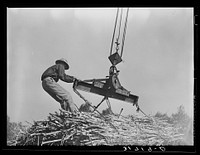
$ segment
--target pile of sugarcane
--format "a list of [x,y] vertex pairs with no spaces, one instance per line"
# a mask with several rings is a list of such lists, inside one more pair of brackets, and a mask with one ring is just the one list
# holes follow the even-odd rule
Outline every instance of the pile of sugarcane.
[[26,131],[19,134],[17,138],[11,145],[37,145],[41,146],[48,145],[81,145],[79,146],[86,145],[90,146],[105,145],[174,145],[181,144],[183,139],[183,134],[179,133],[177,128],[172,124],[168,123],[164,120],[159,119],[154,117],[146,117],[148,116],[141,117],[135,115],[125,116],[120,116],[112,114],[105,115],[101,115],[96,112],[81,112],[75,115],[69,112],[60,109],[59,113],[55,112],[54,114],[50,113],[46,120],[40,121],[35,121]]

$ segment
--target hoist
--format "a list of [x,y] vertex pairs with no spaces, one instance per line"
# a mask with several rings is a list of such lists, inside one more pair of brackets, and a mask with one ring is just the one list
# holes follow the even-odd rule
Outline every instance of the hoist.
[[[112,111],[111,108],[110,101],[109,103],[109,98],[113,98],[119,100],[131,103],[137,107],[139,110],[138,101],[139,97],[130,93],[130,91],[126,90],[121,84],[118,78],[119,72],[119,71],[116,66],[118,64],[122,61],[122,57],[125,39],[128,18],[129,8],[126,9],[125,19],[123,15],[123,11],[122,7],[120,10],[118,7],[117,11],[116,16],[112,38],[110,50],[110,54],[108,58],[110,61],[112,65],[109,69],[109,75],[105,77],[107,78],[96,79],[92,79],[80,81],[75,81],[73,85],[74,90],[80,97],[86,101],[84,98],[77,90],[80,90],[96,94],[103,96],[102,100],[99,104],[95,106],[94,111],[99,107],[102,102],[106,100],[107,103],[110,110]],[[121,35],[122,28],[124,28],[123,30],[123,34]],[[124,23],[124,26],[121,25]],[[114,43],[115,40],[115,45]]]

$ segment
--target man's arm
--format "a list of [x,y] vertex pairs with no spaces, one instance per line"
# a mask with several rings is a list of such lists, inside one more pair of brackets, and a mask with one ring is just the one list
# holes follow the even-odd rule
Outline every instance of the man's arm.
[[69,83],[73,83],[75,79],[73,76],[67,75],[65,74],[65,70],[63,65],[58,65],[58,75],[59,79],[60,79],[65,82]]

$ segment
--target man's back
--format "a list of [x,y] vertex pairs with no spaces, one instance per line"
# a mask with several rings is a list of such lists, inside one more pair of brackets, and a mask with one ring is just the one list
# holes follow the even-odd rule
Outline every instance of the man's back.
[[42,80],[47,77],[51,77],[57,82],[59,80],[58,75],[58,65],[54,65],[45,70],[41,77],[41,81]]

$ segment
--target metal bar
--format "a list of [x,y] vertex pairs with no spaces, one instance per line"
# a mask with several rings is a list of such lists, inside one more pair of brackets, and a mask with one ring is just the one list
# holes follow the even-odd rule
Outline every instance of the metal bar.
[[118,118],[119,118],[123,110],[123,109],[122,107],[118,116]]
[[108,98],[107,97],[106,102],[109,108],[111,108],[111,105]]
[[[105,88],[100,88],[96,87],[92,84],[81,81],[82,82],[75,81],[73,87],[74,88],[84,91],[91,93],[92,93],[103,96],[103,97],[107,96],[108,98],[112,98],[123,101],[127,102],[132,103],[137,106],[137,102],[139,97],[135,95],[131,94],[127,95],[117,91],[117,92],[107,88],[109,86],[103,87]],[[80,96],[86,103],[87,101],[81,94]],[[75,92],[77,91],[75,90],[74,90]]]
[[112,110],[110,102],[108,98],[107,97],[106,101],[109,108],[109,111],[113,114],[114,114]]
[[[96,108],[90,104],[90,102],[89,102],[77,91],[75,87],[76,83],[74,83],[73,88],[74,92],[86,102],[88,102],[89,103],[89,107],[90,105],[92,108]],[[103,118],[105,118],[103,119],[107,122],[119,133],[119,131],[117,129],[111,122],[107,121],[107,120],[97,109],[95,110],[98,114],[99,112],[99,115]]]
[[81,98],[86,102],[88,102],[88,100],[86,100],[74,87],[74,92]]
[[98,108],[105,99],[107,99],[106,95],[99,104],[94,108],[93,112]]
[[105,81],[109,78],[104,78],[100,79],[93,79],[83,80],[83,82],[90,82],[99,81],[97,82],[104,81]]

